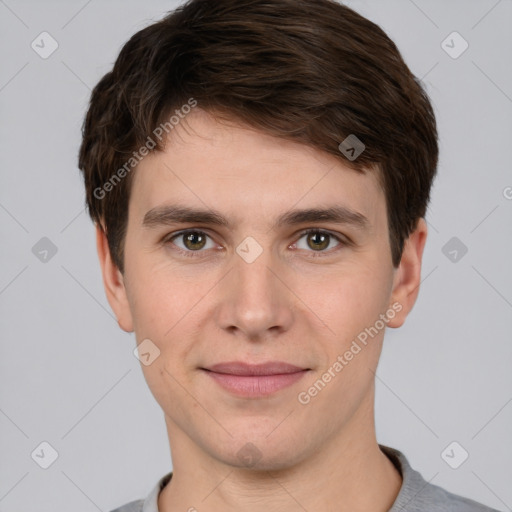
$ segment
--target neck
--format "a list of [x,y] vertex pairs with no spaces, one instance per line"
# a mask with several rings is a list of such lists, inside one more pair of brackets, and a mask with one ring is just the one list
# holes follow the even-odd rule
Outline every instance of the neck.
[[378,446],[375,435],[373,412],[373,395],[342,430],[323,442],[315,453],[288,467],[268,470],[254,470],[234,467],[206,454],[183,430],[166,418],[169,437],[172,441],[173,478],[160,494],[158,502],[160,512],[173,512],[177,510],[196,510],[214,512],[261,512],[290,512],[300,510],[333,510],[333,503],[338,512],[374,511],[386,512],[390,509],[400,489],[402,480],[398,471]]

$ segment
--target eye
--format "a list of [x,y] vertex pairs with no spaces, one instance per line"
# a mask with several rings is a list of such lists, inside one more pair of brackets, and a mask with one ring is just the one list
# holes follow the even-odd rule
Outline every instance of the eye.
[[[172,244],[174,249],[186,256],[192,257],[197,256],[209,249],[214,249],[217,247],[209,235],[203,231],[190,229],[171,234],[163,240],[163,244]],[[317,229],[309,229],[300,234],[300,238],[290,246],[293,249],[303,249],[311,253],[317,253],[319,257],[325,253],[330,253],[331,249],[335,250],[349,243],[344,241],[339,237],[329,232]],[[309,256],[317,256],[316,254],[312,254]],[[336,242],[333,248],[333,241]]]
[[209,240],[210,244],[208,246],[208,240],[210,237],[204,232],[196,230],[188,230],[173,235],[165,240],[166,243],[170,242],[177,246],[181,251],[188,252],[199,252],[203,249],[210,249],[215,247],[214,241]]
[[[300,238],[294,245],[293,243],[294,248],[303,249],[311,249],[315,252],[327,252],[326,248],[333,248],[331,243],[333,240],[337,242],[334,248],[342,245],[342,241],[336,236],[328,232],[314,229],[312,230],[308,230],[302,233]],[[305,239],[305,244],[301,244],[301,239]]]

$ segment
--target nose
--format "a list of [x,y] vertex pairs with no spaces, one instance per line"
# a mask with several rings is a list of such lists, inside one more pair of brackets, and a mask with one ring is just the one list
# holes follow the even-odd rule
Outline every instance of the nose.
[[233,335],[252,341],[259,341],[274,337],[290,329],[293,322],[294,312],[294,295],[287,286],[283,267],[269,249],[265,249],[253,262],[246,261],[236,253],[233,256],[233,267],[220,286],[216,311],[216,320],[219,327]]

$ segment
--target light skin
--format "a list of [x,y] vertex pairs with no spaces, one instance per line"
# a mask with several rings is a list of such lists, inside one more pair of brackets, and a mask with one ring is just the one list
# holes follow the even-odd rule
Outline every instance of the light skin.
[[[401,476],[377,445],[374,423],[374,379],[384,334],[384,328],[306,404],[299,403],[298,394],[309,389],[350,347],[353,340],[398,302],[402,309],[386,322],[387,327],[400,327],[413,306],[419,290],[422,255],[428,229],[422,218],[406,242],[399,267],[392,265],[385,196],[375,172],[357,173],[338,159],[307,146],[276,138],[237,123],[223,123],[197,108],[171,133],[164,152],[153,152],[137,166],[132,185],[122,274],[113,263],[103,231],[97,227],[97,245],[107,297],[122,329],[135,332],[138,344],[148,338],[160,349],[160,356],[143,369],[147,383],[164,412],[173,462],[173,478],[158,497],[160,512],[186,511],[194,507],[200,512],[325,510],[330,511],[388,511],[401,487]],[[259,363],[278,360],[308,369],[299,382],[259,399],[235,396],[218,385],[201,368],[228,360]],[[161,211],[171,205],[216,212],[228,221],[230,227],[198,221],[173,221]],[[323,209],[342,206],[344,215],[336,220],[296,219],[301,223],[276,222],[291,210]],[[248,236],[256,240],[263,252],[250,264],[235,251]],[[183,230],[193,230],[192,244],[182,236],[171,237]],[[252,443],[252,461],[241,456]],[[310,228],[321,233],[302,234]]]

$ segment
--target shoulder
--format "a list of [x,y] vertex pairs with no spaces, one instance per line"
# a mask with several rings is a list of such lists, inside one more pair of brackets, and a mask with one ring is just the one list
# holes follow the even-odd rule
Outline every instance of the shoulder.
[[143,508],[144,500],[137,500],[126,504],[111,511],[112,512],[142,512]]
[[133,501],[111,511],[112,512],[158,512],[158,497],[160,492],[172,478],[172,470],[171,472],[163,476],[157,483],[146,498]]
[[380,448],[388,457],[402,474],[403,483],[398,495],[392,507],[389,512],[499,512],[493,509],[470,499],[451,493],[440,487],[432,484],[426,481],[419,472],[415,471],[409,464],[405,456],[397,450],[381,445]]
[[497,511],[473,500],[451,493],[438,486],[426,483],[424,490],[418,494],[414,502],[414,506],[411,511],[415,511],[444,512],[497,512]]

